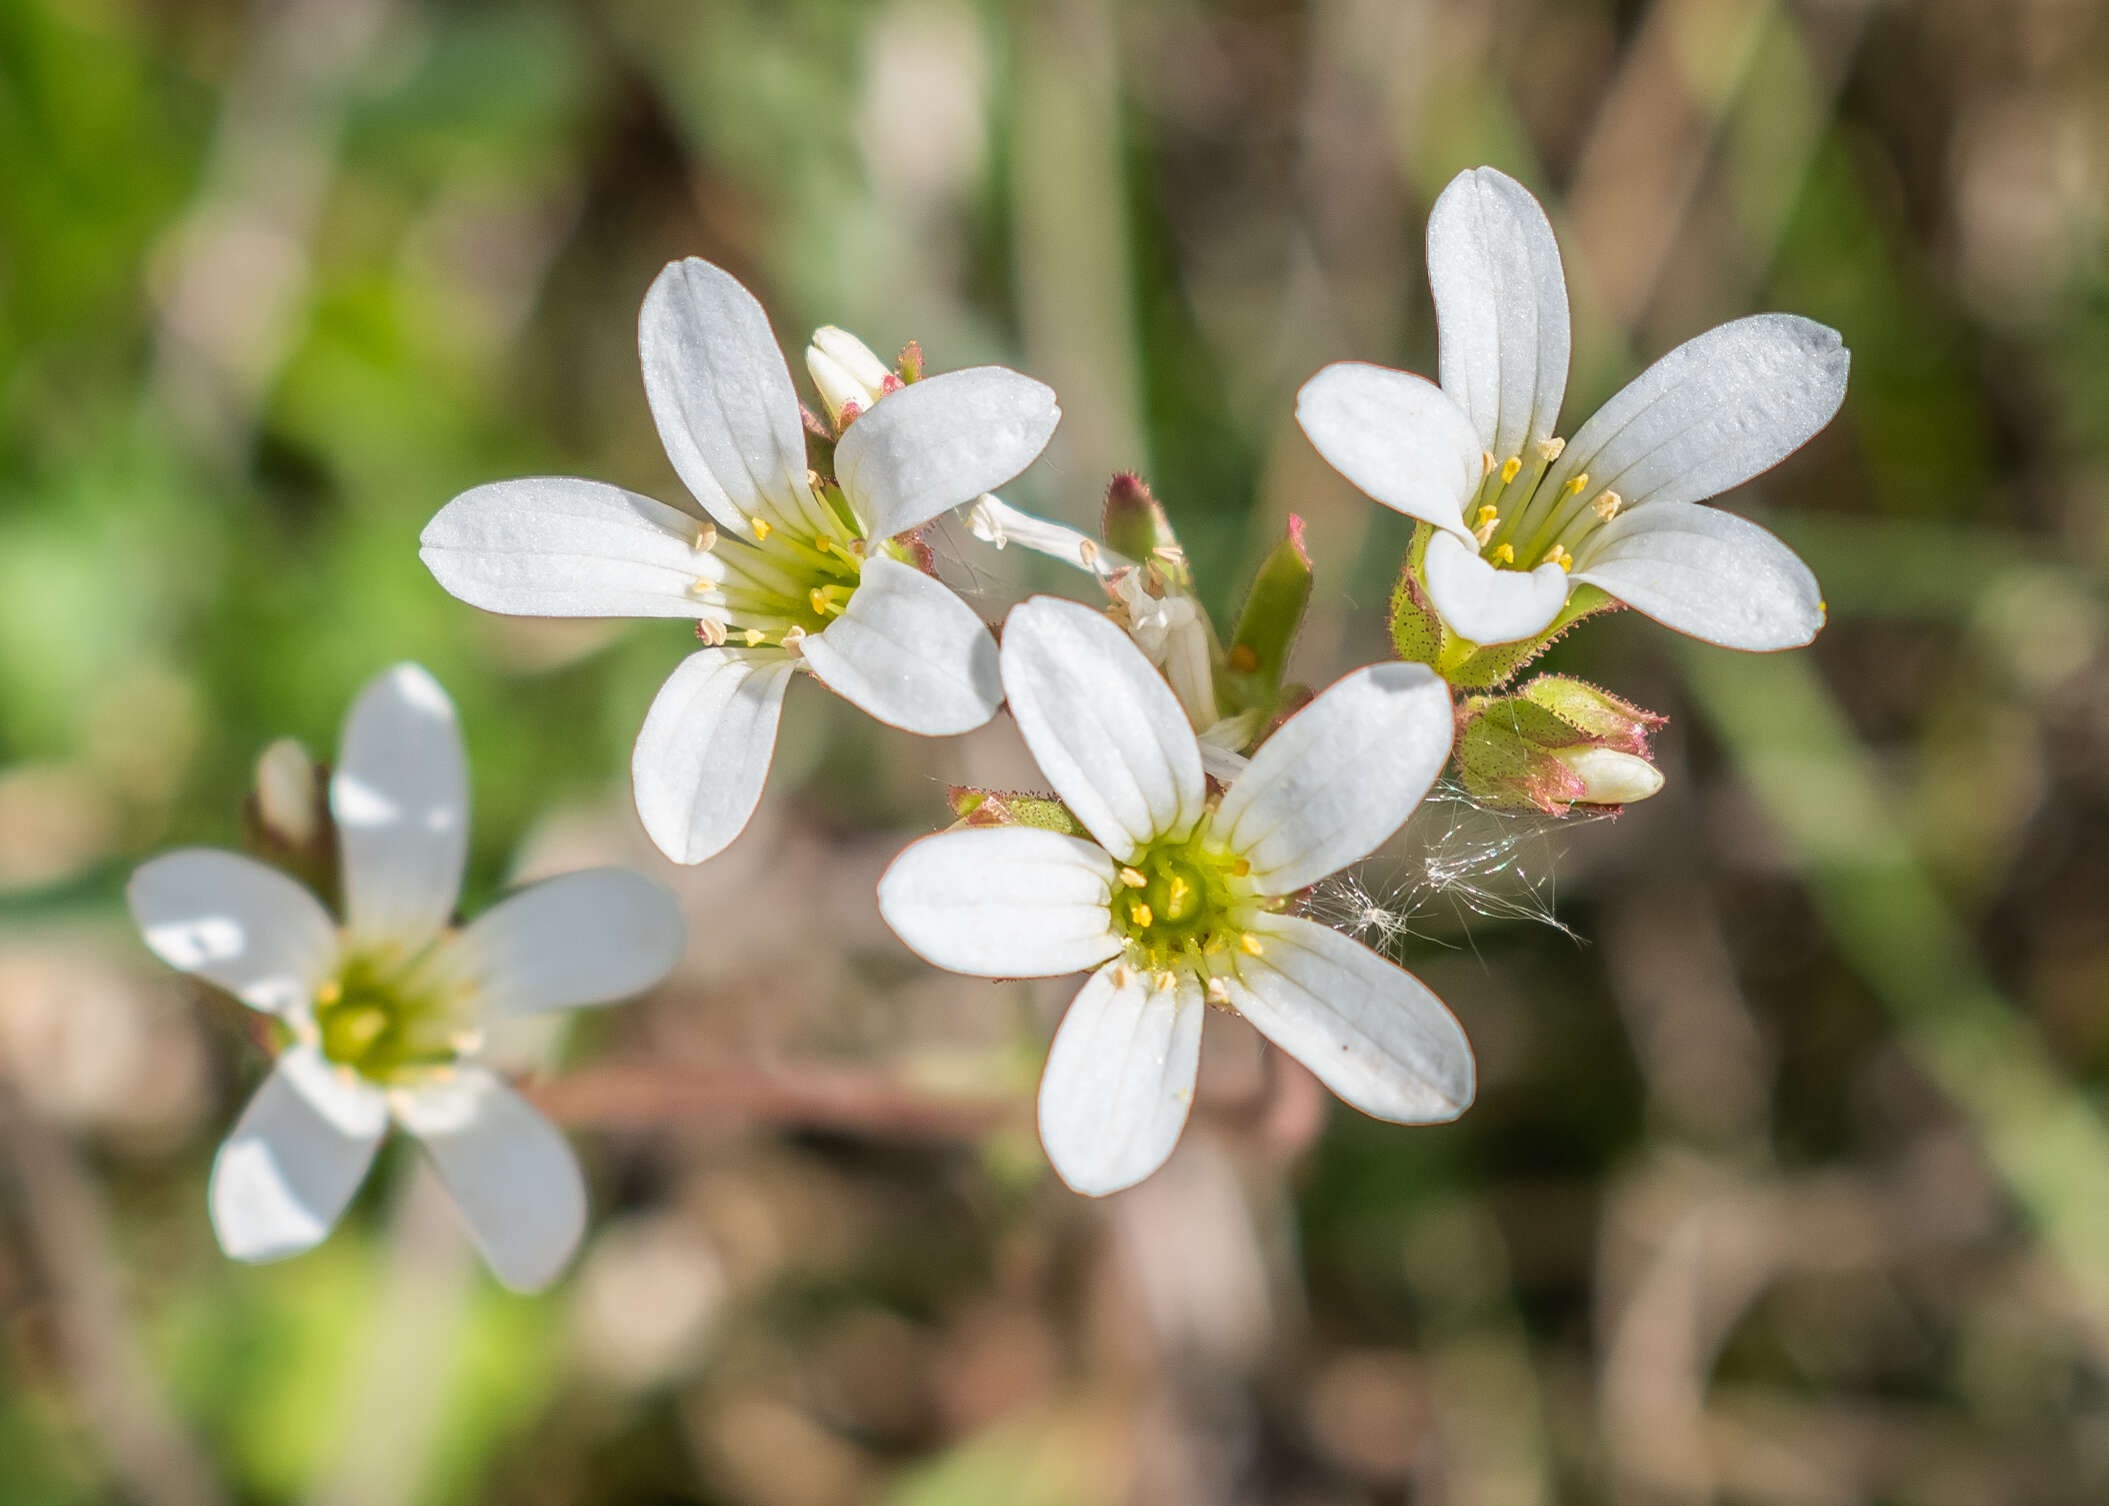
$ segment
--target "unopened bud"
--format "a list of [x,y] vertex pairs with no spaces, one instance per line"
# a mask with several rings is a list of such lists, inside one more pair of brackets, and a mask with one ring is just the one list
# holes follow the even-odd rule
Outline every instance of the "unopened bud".
[[255,773],[255,809],[260,834],[286,849],[305,849],[316,841],[322,829],[324,806],[320,773],[306,749],[297,740],[286,738],[271,743],[259,757]]
[[1611,748],[1586,746],[1558,750],[1552,754],[1581,781],[1581,793],[1575,797],[1576,803],[1599,805],[1623,805],[1643,800],[1659,792],[1664,783],[1663,773],[1643,757]]
[[815,331],[806,353],[806,366],[831,420],[838,430],[856,414],[845,415],[845,410],[853,406],[857,413],[866,412],[885,394],[887,379],[895,374],[858,338],[835,326],[823,326]]

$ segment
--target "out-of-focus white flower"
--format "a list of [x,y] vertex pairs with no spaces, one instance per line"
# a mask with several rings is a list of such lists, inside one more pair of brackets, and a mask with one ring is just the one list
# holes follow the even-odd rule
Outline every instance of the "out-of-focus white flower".
[[209,1205],[221,1247],[238,1260],[265,1261],[304,1252],[326,1237],[361,1182],[391,1119],[421,1140],[498,1279],[519,1290],[550,1282],[569,1258],[584,1225],[584,1183],[564,1136],[492,1071],[474,1061],[485,1026],[528,1012],[609,1002],[646,990],[666,975],[680,955],[684,925],[664,888],[624,868],[575,871],[516,891],[463,929],[451,926],[467,849],[467,766],[452,703],[425,670],[405,663],[385,672],[363,690],[348,716],[328,799],[339,837],[345,914],[341,926],[309,891],[277,870],[230,852],[188,848],[153,859],[134,873],[127,894],[148,946],[166,962],[281,1020],[293,1037],[220,1150],[211,1177]]
[[951,372],[908,384],[850,425],[835,448],[832,479],[809,472],[798,399],[762,308],[734,278],[695,258],[668,266],[646,295],[639,326],[646,393],[669,459],[712,522],[614,486],[564,477],[485,484],[455,498],[426,526],[420,554],[441,584],[464,602],[512,615],[691,618],[707,644],[676,668],[649,711],[632,762],[636,804],[648,834],[672,860],[696,864],[722,850],[747,825],[773,755],[784,688],[800,667],[879,720],[925,735],[957,734],[986,723],[1002,700],[993,638],[975,611],[916,564],[914,550],[892,541],[1018,474],[1042,451],[1061,416],[1051,388],[993,365]]
[[1467,1039],[1448,1009],[1410,974],[1328,928],[1285,911],[1291,897],[1384,842],[1419,802],[1449,753],[1454,718],[1446,686],[1421,664],[1376,664],[1343,678],[1280,728],[1217,801],[1208,795],[1199,745],[1171,689],[1115,624],[1080,604],[1040,596],[1014,609],[1005,627],[1000,668],[1012,711],[1043,773],[1094,841],[1029,826],[965,828],[913,843],[881,879],[879,905],[890,926],[925,959],[954,971],[992,977],[1051,976],[1095,967],[1056,1033],[1040,1088],[1038,1122],[1049,1158],[1070,1187],[1105,1195],[1149,1176],[1172,1151],[1191,1106],[1205,1005],[1235,1010],[1355,1107],[1392,1122],[1425,1123],[1454,1119],[1472,1100],[1475,1074]]
[[1570,326],[1560,253],[1541,206],[1520,184],[1489,167],[1461,173],[1441,195],[1428,221],[1428,266],[1439,318],[1440,387],[1408,372],[1344,362],[1323,369],[1299,392],[1298,419],[1320,454],[1372,498],[1439,529],[1427,546],[1424,578],[1434,606],[1458,636],[1483,644],[1530,640],[1553,626],[1576,586],[1588,583],[1675,630],[1726,646],[1767,651],[1810,642],[1825,620],[1817,584],[1807,567],[1771,533],[1730,513],[1696,505],[1776,465],[1828,424],[1844,399],[1849,358],[1837,331],[1798,316],[1765,313],[1727,323],[1674,349],[1637,377],[1566,441],[1554,436],[1568,368]]

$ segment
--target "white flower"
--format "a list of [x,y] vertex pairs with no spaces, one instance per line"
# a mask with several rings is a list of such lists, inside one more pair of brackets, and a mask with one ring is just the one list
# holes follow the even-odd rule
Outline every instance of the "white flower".
[[127,894],[148,946],[165,961],[280,1019],[294,1037],[220,1149],[211,1178],[209,1206],[220,1245],[237,1260],[266,1261],[302,1252],[324,1239],[361,1183],[391,1118],[422,1142],[498,1279],[522,1291],[546,1285],[570,1258],[584,1223],[581,1174],[562,1135],[496,1074],[473,1060],[485,1026],[530,1012],[613,1001],[648,989],[675,965],[684,930],[671,896],[657,884],[622,868],[573,872],[515,892],[461,930],[451,926],[466,854],[468,803],[465,757],[451,702],[427,672],[406,663],[382,674],[363,691],[349,714],[329,795],[340,843],[344,918],[341,927],[309,891],[277,870],[229,852],[190,848],[153,859],[134,873]]
[[1060,417],[1051,389],[999,366],[954,371],[907,385],[853,423],[837,445],[832,480],[808,472],[798,398],[761,306],[726,272],[695,258],[669,265],[646,294],[639,325],[647,397],[670,460],[715,524],[611,485],[569,478],[537,478],[480,486],[450,501],[424,530],[421,555],[443,587],[476,607],[522,615],[694,618],[707,644],[676,668],[649,711],[632,759],[636,804],[648,834],[676,862],[697,863],[724,849],[752,816],[772,757],[783,692],[799,666],[877,719],[927,736],[960,733],[985,723],[1001,702],[993,638],[974,610],[888,542],[1017,474],[1041,452]]
[[1041,596],[1014,609],[1005,628],[1000,666],[1012,711],[1045,776],[1095,841],[1023,826],[955,830],[915,842],[893,863],[878,887],[881,913],[909,946],[937,966],[988,977],[1050,976],[1095,967],[1055,1035],[1038,1097],[1041,1136],[1055,1169],[1078,1192],[1104,1195],[1146,1178],[1171,1153],[1192,1103],[1204,1006],[1234,1009],[1354,1106],[1385,1120],[1421,1124],[1455,1118],[1474,1096],[1474,1065],[1462,1030],[1443,1004],[1411,975],[1326,927],[1284,911],[1290,897],[1374,849],[1406,819],[1449,754],[1453,716],[1446,688],[1424,665],[1382,664],[1349,674],[1282,726],[1217,802],[1209,796],[1196,739],[1174,695],[1113,622],[1079,604]]
[[1577,584],[1588,583],[1675,630],[1730,647],[1759,650],[1803,645],[1821,628],[1825,612],[1812,573],[1772,534],[1730,513],[1695,505],[1774,466],[1825,426],[1843,402],[1849,358],[1836,331],[1795,315],[1763,314],[1729,322],[1669,352],[1616,395],[1567,441],[1554,437],[1570,356],[1568,308],[1558,247],[1539,203],[1511,178],[1485,167],[1458,175],[1439,198],[1428,223],[1428,267],[1439,319],[1440,388],[1413,374],[1352,362],[1325,367],[1299,393],[1298,420],[1323,456],[1373,499],[1441,529],[1428,544],[1425,579],[1434,605],[1457,634],[1481,644],[1531,639],[1552,625]]
[[883,395],[902,389],[903,380],[857,337],[831,324],[815,330],[805,354],[806,367],[834,428],[840,432],[850,420],[872,408]]

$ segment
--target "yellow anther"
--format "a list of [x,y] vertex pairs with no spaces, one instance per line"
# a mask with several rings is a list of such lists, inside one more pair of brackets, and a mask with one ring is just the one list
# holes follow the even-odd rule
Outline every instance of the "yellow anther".
[[1502,463],[1500,474],[1504,484],[1513,481],[1520,472],[1522,463],[1520,456],[1512,456]]
[[1623,499],[1616,491],[1607,490],[1592,501],[1591,508],[1603,522],[1608,522],[1617,516],[1623,505]]
[[1219,977],[1210,977],[1206,986],[1205,993],[1208,1002],[1219,1007],[1228,1007],[1232,1001],[1226,981]]
[[1571,570],[1573,563],[1572,557],[1562,545],[1556,544],[1547,553],[1541,564],[1550,563],[1559,565],[1563,570]]
[[1566,440],[1558,436],[1551,436],[1539,442],[1538,451],[1542,458],[1549,463],[1558,458],[1565,448]]
[[1130,906],[1130,917],[1132,922],[1139,927],[1148,928],[1153,924],[1154,918],[1153,912],[1147,903],[1138,901]]
[[315,1003],[326,1006],[334,1004],[342,997],[341,983],[333,979],[322,984],[316,991]]
[[687,589],[687,594],[696,597],[708,597],[716,594],[717,588],[716,584],[706,578],[698,577],[691,582]]
[[718,536],[717,530],[713,524],[706,522],[699,525],[692,547],[696,552],[707,553],[714,549]]
[[840,612],[841,608],[835,604],[822,587],[816,586],[809,590],[808,596],[810,605],[815,613],[824,616],[828,615],[831,611]]
[[1491,561],[1497,565],[1510,565],[1514,563],[1515,557],[1514,549],[1511,543],[1505,542],[1496,548],[1491,557]]
[[1147,885],[1146,876],[1134,867],[1123,867],[1118,870],[1117,875],[1122,883],[1131,888],[1141,888]]
[[1248,859],[1241,857],[1233,861],[1230,872],[1235,876],[1242,878],[1248,876],[1251,871],[1251,864]]
[[750,647],[759,646],[764,640],[766,635],[762,630],[750,628],[744,631],[743,636],[745,643]]
[[1194,885],[1185,877],[1176,873],[1171,876],[1167,885],[1167,900],[1168,912],[1175,917],[1183,917],[1190,913],[1196,895]]
[[1588,473],[1582,472],[1577,474],[1568,481],[1565,488],[1571,495],[1580,495],[1587,487],[1589,480]]
[[1488,542],[1499,519],[1499,509],[1494,504],[1482,505],[1476,514],[1473,535],[1483,547]]
[[773,530],[772,526],[763,518],[757,515],[749,519],[757,540],[765,541]]
[[1246,953],[1255,957],[1264,955],[1264,948],[1258,937],[1252,933],[1246,932],[1241,934],[1239,941],[1240,948]]

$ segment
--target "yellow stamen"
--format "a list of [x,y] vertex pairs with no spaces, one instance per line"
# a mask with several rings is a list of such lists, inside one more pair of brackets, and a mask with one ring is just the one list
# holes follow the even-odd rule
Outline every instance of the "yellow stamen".
[[831,612],[839,612],[843,610],[826,593],[824,588],[816,586],[809,590],[809,602],[814,612],[825,617]]
[[763,518],[757,515],[749,520],[758,541],[765,541],[773,530],[772,526]]
[[1564,438],[1557,436],[1551,436],[1539,442],[1538,450],[1542,458],[1548,462],[1555,461],[1564,450],[1566,443]]
[[1189,913],[1191,908],[1190,902],[1195,898],[1194,886],[1186,877],[1175,873],[1171,875],[1167,887],[1167,902],[1169,912],[1176,917],[1182,917]]
[[1264,949],[1258,937],[1251,932],[1241,933],[1239,944],[1242,950],[1251,956],[1258,957],[1264,955]]
[[1231,871],[1234,876],[1242,878],[1248,876],[1251,871],[1251,862],[1247,859],[1240,857],[1234,861],[1231,867]]
[[1520,456],[1512,456],[1502,463],[1500,475],[1504,484],[1512,482],[1520,472],[1522,462]]
[[1571,570],[1573,563],[1572,557],[1562,545],[1555,544],[1548,552],[1540,564],[1551,563],[1559,565],[1564,571]]
[[1505,542],[1496,548],[1491,558],[1492,562],[1497,565],[1510,565],[1514,563],[1515,553],[1512,544]]
[[1483,547],[1488,542],[1499,520],[1499,508],[1491,504],[1480,507],[1475,517],[1474,536]]
[[1580,495],[1587,487],[1589,479],[1588,473],[1582,472],[1577,474],[1568,481],[1565,488],[1571,495]]
[[341,983],[336,980],[331,980],[322,984],[316,991],[315,1003],[326,1006],[334,1004],[342,997]]
[[1148,928],[1153,924],[1154,916],[1150,906],[1146,903],[1138,901],[1130,905],[1130,917],[1133,923],[1139,927]]
[[1132,867],[1123,867],[1118,870],[1117,876],[1126,886],[1134,888],[1141,888],[1146,886],[1147,882],[1146,876],[1138,870]]
[[1607,490],[1591,502],[1592,509],[1602,521],[1608,522],[1617,516],[1623,505],[1623,499],[1616,491]]
[[750,628],[744,631],[743,636],[745,643],[750,647],[759,646],[764,640],[766,635],[762,630]]

